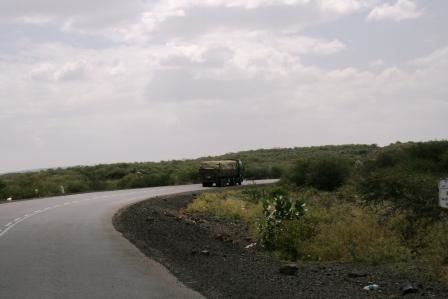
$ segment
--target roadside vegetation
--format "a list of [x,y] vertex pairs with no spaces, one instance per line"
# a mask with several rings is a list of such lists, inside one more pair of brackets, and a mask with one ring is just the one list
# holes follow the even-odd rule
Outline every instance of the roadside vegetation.
[[191,160],[179,160],[155,162],[133,163],[118,163],[114,164],[51,169],[31,172],[17,173],[0,175],[0,200],[11,197],[15,199],[22,199],[85,192],[149,187],[193,183],[199,183],[198,170],[201,161],[215,159],[240,159],[244,161],[246,172],[245,177],[250,180],[273,178],[280,178],[295,161],[319,156],[340,157],[347,159],[362,159],[379,148],[374,145],[343,145],[341,146],[325,146],[301,148],[253,150],[213,157],[207,157]]
[[284,173],[280,184],[270,187],[252,187],[244,190],[219,193],[204,193],[188,206],[187,212],[197,216],[204,215],[225,219],[238,220],[247,224],[254,242],[265,251],[280,259],[294,261],[334,261],[364,263],[391,267],[396,270],[410,272],[448,283],[448,211],[438,207],[438,179],[448,176],[448,141],[407,144],[395,144],[371,153],[364,159],[352,159],[345,157],[314,156],[300,159]]

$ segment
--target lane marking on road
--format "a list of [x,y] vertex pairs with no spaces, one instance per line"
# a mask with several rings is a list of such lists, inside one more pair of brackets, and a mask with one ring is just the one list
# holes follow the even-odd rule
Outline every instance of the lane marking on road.
[[113,197],[116,197],[127,196],[131,194],[137,194],[149,192],[150,191],[142,191],[138,192],[126,193],[122,194],[108,195],[98,196],[81,200],[75,200],[70,202],[66,202],[62,204],[57,204],[50,207],[47,207],[42,209],[36,210],[21,217],[16,218],[13,222],[10,222],[5,225],[6,228],[4,230],[0,229],[0,238],[3,236],[11,229],[16,225],[25,220],[41,213],[54,209],[82,202],[83,201],[89,201],[94,200],[101,199],[101,201],[109,199]]
[[13,223],[9,223],[6,225],[7,227],[4,231],[0,233],[0,238],[4,235],[11,229],[16,225],[21,222],[25,220],[27,218],[22,218],[22,219],[12,224]]

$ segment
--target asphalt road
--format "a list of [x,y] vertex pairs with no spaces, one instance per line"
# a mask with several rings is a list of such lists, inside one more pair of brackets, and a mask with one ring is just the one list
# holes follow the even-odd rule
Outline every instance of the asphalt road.
[[[198,185],[187,185],[184,186],[163,187],[93,193],[56,197],[9,203],[0,205],[0,298],[62,298],[66,299],[73,298],[203,298],[200,294],[186,287],[161,265],[147,258],[117,232],[113,228],[111,218],[117,210],[129,204],[155,196],[205,189]],[[258,181],[260,183],[273,181]]]

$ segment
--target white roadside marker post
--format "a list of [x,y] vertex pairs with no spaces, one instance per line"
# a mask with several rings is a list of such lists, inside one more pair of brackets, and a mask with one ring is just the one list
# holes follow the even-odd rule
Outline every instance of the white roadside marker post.
[[448,208],[448,178],[444,179],[441,179],[439,182],[439,206],[443,208]]

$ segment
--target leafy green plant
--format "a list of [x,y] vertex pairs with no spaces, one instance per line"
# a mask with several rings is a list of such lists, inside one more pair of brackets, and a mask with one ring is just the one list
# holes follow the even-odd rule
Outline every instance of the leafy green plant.
[[278,239],[277,237],[283,229],[286,221],[299,219],[306,213],[305,205],[301,200],[297,199],[293,201],[287,196],[280,194],[270,197],[264,198],[262,203],[264,219],[259,225],[260,233],[260,240],[262,245],[267,249],[272,250],[276,248]]

